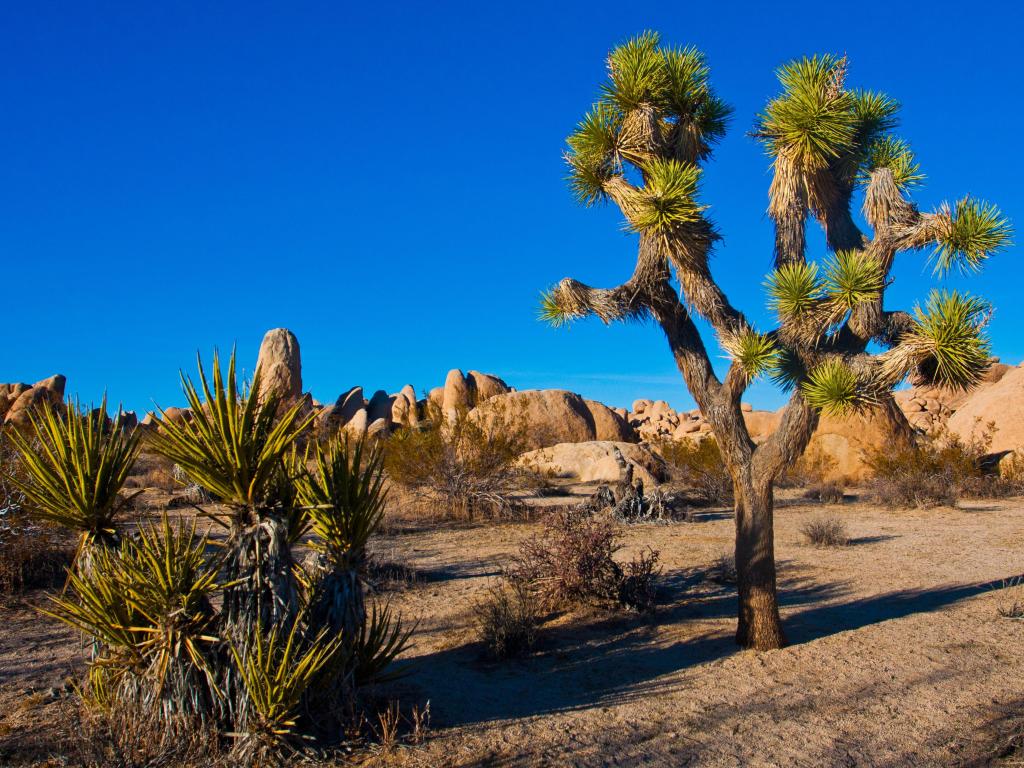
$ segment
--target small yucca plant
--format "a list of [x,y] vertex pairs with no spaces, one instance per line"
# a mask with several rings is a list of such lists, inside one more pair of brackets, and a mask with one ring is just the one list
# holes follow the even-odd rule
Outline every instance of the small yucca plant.
[[39,518],[77,532],[80,537],[75,559],[76,567],[87,568],[96,546],[114,546],[118,541],[118,516],[130,500],[120,493],[138,453],[138,436],[120,428],[119,420],[109,424],[105,396],[99,408],[83,411],[77,401],[68,401],[65,415],[45,401],[39,410],[30,414],[31,429],[24,435],[12,429],[10,437],[19,453],[24,473],[10,479],[25,498],[27,508]]
[[352,447],[346,438],[335,436],[325,447],[316,443],[311,456],[312,470],[300,476],[297,482],[300,500],[307,510],[312,534],[310,545],[318,554],[318,570],[310,599],[310,622],[313,627],[324,627],[342,637],[354,665],[347,669],[335,668],[339,684],[361,683],[380,678],[384,670],[406,646],[411,630],[404,630],[400,618],[393,616],[389,606],[374,610],[368,618],[365,606],[364,579],[367,562],[367,544],[384,516],[386,496],[382,467],[383,455],[378,446],[368,450],[364,439]]
[[165,514],[159,527],[144,526],[136,538],[125,540],[120,549],[106,548],[97,553],[89,573],[69,575],[69,592],[51,598],[51,607],[43,612],[85,632],[96,640],[96,668],[92,677],[97,694],[112,685],[118,693],[146,706],[155,705],[166,718],[179,714],[209,715],[220,694],[215,678],[214,644],[218,641],[212,598],[217,589],[215,568],[206,557],[207,539],[196,535],[195,522],[173,528]]
[[252,635],[242,646],[231,641],[230,650],[244,693],[238,715],[239,730],[234,735],[240,740],[235,751],[240,759],[256,764],[277,759],[283,754],[293,750],[297,737],[297,719],[301,703],[309,691],[319,682],[324,671],[336,663],[336,657],[342,652],[342,638],[338,636],[328,639],[328,631],[322,630],[309,643],[304,643],[296,621],[287,632],[278,627],[266,632],[257,624]]
[[278,397],[260,397],[260,370],[256,371],[250,387],[238,387],[234,352],[231,356],[226,377],[222,373],[219,358],[215,352],[210,380],[199,359],[199,388],[183,373],[182,386],[191,410],[191,418],[173,421],[162,418],[152,442],[154,450],[171,460],[229,509],[225,519],[219,520],[229,531],[223,554],[224,612],[229,630],[239,638],[253,637],[253,624],[267,628],[291,626],[299,606],[290,542],[297,526],[287,460],[292,448],[311,422],[313,416],[303,417],[300,402],[278,413]]

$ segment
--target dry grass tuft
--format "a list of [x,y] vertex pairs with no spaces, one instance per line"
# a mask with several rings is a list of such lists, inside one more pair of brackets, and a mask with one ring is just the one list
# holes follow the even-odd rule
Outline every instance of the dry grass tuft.
[[520,657],[529,653],[535,643],[542,616],[536,598],[519,580],[503,580],[498,584],[489,588],[482,599],[475,604],[474,611],[479,638],[488,656],[496,660]]
[[849,536],[845,524],[836,517],[822,517],[808,521],[801,526],[800,530],[807,544],[818,547],[837,547],[846,546],[849,542]]

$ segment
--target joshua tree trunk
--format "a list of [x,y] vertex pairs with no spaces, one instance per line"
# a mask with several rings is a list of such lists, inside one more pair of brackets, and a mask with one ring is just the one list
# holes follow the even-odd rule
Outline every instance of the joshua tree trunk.
[[738,580],[738,595],[739,605],[736,641],[740,646],[760,650],[779,648],[785,644],[777,603],[773,524],[773,493],[771,481],[751,478],[749,471],[734,482],[736,539],[735,544],[735,557]]

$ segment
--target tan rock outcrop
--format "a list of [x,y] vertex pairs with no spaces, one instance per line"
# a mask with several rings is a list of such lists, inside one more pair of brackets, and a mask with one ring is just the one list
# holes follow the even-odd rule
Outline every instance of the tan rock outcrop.
[[1017,451],[1024,447],[1024,367],[1014,367],[1004,373],[998,381],[969,394],[953,415],[949,418],[948,427],[951,432],[967,440],[980,435],[981,431],[988,431],[989,423],[994,426],[990,448],[991,452]]
[[257,365],[260,372],[260,398],[263,399],[273,394],[285,402],[294,401],[302,396],[301,357],[298,340],[292,332],[283,328],[269,330],[265,335],[260,347]]
[[553,474],[560,477],[571,477],[581,482],[595,482],[616,483],[622,478],[627,464],[633,465],[634,477],[643,480],[645,488],[651,489],[664,479],[666,472],[663,459],[645,446],[634,443],[611,441],[589,441],[578,443],[562,443],[527,452],[519,460],[521,465],[544,474]]

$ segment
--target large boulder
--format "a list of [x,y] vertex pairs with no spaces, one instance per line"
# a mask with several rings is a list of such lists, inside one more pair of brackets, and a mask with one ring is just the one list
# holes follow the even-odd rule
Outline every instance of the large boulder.
[[827,474],[829,479],[837,479],[855,482],[865,479],[870,473],[870,469],[864,459],[864,453],[894,445],[900,439],[891,422],[880,409],[875,409],[863,413],[842,417],[822,415],[806,451],[810,455],[821,454],[835,462]]
[[377,390],[370,399],[367,408],[368,420],[371,425],[378,420],[383,419],[390,425],[393,402],[393,397],[383,390]]
[[666,472],[664,460],[645,446],[633,443],[612,441],[590,441],[579,443],[563,443],[527,452],[520,457],[520,465],[540,473],[573,478],[583,482],[616,483],[623,477],[627,465],[633,465],[634,477],[643,480],[645,488],[652,488],[664,479]]
[[495,396],[509,392],[510,388],[503,380],[493,375],[470,370],[466,378],[471,390],[472,404],[477,405]]
[[302,395],[301,358],[298,340],[292,332],[281,327],[267,332],[261,344],[257,364],[261,377],[259,395],[262,400],[274,394],[284,403],[299,399]]
[[781,411],[751,410],[742,410],[742,416],[752,440],[757,443],[761,442],[773,433],[781,420]]
[[339,396],[334,406],[332,418],[341,426],[347,424],[355,415],[360,410],[367,406],[362,387],[356,386]]
[[965,440],[980,437],[982,432],[991,432],[992,439],[990,449],[994,453],[1021,449],[1024,445],[1024,367],[1015,367],[1007,371],[994,383],[980,388],[967,396],[955,413],[948,419],[948,429]]
[[637,438],[635,431],[622,416],[602,403],[593,400],[585,399],[584,401],[593,418],[594,426],[595,440],[600,441],[627,442],[636,442]]
[[447,416],[460,411],[465,411],[471,408],[473,404],[473,400],[470,386],[460,369],[452,369],[447,374],[443,390],[442,403],[443,413]]
[[635,439],[619,417],[601,404],[595,404],[594,410],[580,395],[568,391],[551,389],[510,392],[495,396],[477,406],[472,412],[473,417],[488,425],[500,421],[523,428],[528,449],[536,449],[563,443],[589,442],[596,440],[600,421],[602,434],[621,440]]

